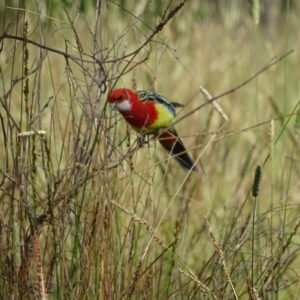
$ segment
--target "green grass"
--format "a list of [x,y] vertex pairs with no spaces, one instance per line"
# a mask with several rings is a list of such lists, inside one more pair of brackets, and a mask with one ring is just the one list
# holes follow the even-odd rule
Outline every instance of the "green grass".
[[[299,36],[298,5],[278,18],[276,38],[269,36],[261,24],[255,25],[251,10],[233,4],[222,12],[222,20],[216,21],[208,8],[189,0],[179,12],[173,10],[179,2],[163,7],[155,7],[155,2],[145,6],[125,6],[128,12],[111,2],[104,3],[95,28],[95,10],[91,8],[78,15],[77,7],[52,15],[49,7],[40,18],[35,7],[29,7],[26,13],[6,8],[11,20],[17,20],[7,32],[11,37],[2,39],[3,49],[0,55],[1,74],[0,145],[2,152],[0,159],[0,229],[0,285],[3,298],[31,299],[203,299],[205,294],[208,299],[297,299],[299,294],[299,162],[299,143],[294,129],[299,98],[298,45]],[[135,133],[127,127],[123,119],[106,107],[106,96],[114,85],[140,89],[153,89],[186,106],[178,111],[177,120],[208,101],[199,89],[201,85],[214,97],[239,86],[261,69],[291,49],[295,51],[239,89],[220,98],[216,101],[230,120],[226,122],[210,103],[177,123],[176,127],[185,144],[197,161],[200,174],[187,174],[152,140],[141,149],[137,148]],[[259,191],[254,199],[252,192],[254,174],[258,165],[264,166]],[[45,47],[19,42],[15,48],[15,36],[24,37],[25,20],[29,20],[26,37]],[[156,26],[164,16],[166,21],[161,32]],[[146,38],[154,33],[153,40],[145,44]],[[45,130],[46,134],[36,134],[37,130]],[[55,53],[45,46],[60,51]],[[204,10],[210,12],[203,18]],[[140,48],[139,52],[126,56]]]

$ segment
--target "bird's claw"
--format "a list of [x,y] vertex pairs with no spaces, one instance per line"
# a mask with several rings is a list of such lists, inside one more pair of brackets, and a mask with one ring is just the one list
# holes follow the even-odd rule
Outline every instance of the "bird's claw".
[[144,145],[149,143],[149,141],[146,141],[145,136],[141,135],[139,136],[138,136],[137,140],[137,144],[139,148],[142,148]]

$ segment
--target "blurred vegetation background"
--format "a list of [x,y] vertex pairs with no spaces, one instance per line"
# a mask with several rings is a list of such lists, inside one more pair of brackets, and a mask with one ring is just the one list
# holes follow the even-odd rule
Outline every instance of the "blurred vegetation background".
[[[299,142],[297,136],[299,126],[299,81],[300,1],[279,0],[227,1],[36,1],[7,1],[0,5],[0,131],[0,207],[0,286],[3,299],[204,299],[297,299],[299,295],[299,191]],[[154,90],[183,105],[178,111],[176,128],[195,159],[200,170],[199,174],[187,174],[152,140],[141,148],[137,147],[137,137],[120,116],[106,107],[107,95],[113,87]],[[223,94],[216,102],[228,119],[228,123],[201,92],[201,86],[213,97]],[[253,187],[255,169],[258,173]]]

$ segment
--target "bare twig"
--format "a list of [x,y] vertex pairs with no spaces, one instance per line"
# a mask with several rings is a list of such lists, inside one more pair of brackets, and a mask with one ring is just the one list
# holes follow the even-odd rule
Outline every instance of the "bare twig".
[[194,109],[177,120],[177,121],[173,123],[173,125],[178,123],[189,116],[193,114],[197,111],[220,98],[221,98],[229,94],[234,92],[244,86],[250,82],[265,71],[281,61],[282,60],[294,52],[294,50],[292,49],[278,58],[273,60],[267,64],[252,76],[251,77],[240,84],[229,90],[221,94],[211,98],[210,100]]

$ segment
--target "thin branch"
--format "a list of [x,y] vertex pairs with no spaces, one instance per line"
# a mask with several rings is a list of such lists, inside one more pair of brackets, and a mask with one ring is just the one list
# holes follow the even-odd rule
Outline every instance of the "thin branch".
[[189,116],[193,114],[197,111],[209,104],[217,100],[218,99],[227,95],[234,92],[244,86],[250,82],[265,71],[273,66],[278,63],[289,55],[295,51],[292,49],[278,58],[279,59],[276,59],[272,62],[270,62],[260,70],[248,79],[242,83],[231,89],[221,94],[214,97],[213,97],[205,103],[195,108],[172,124],[172,126],[178,123]]

